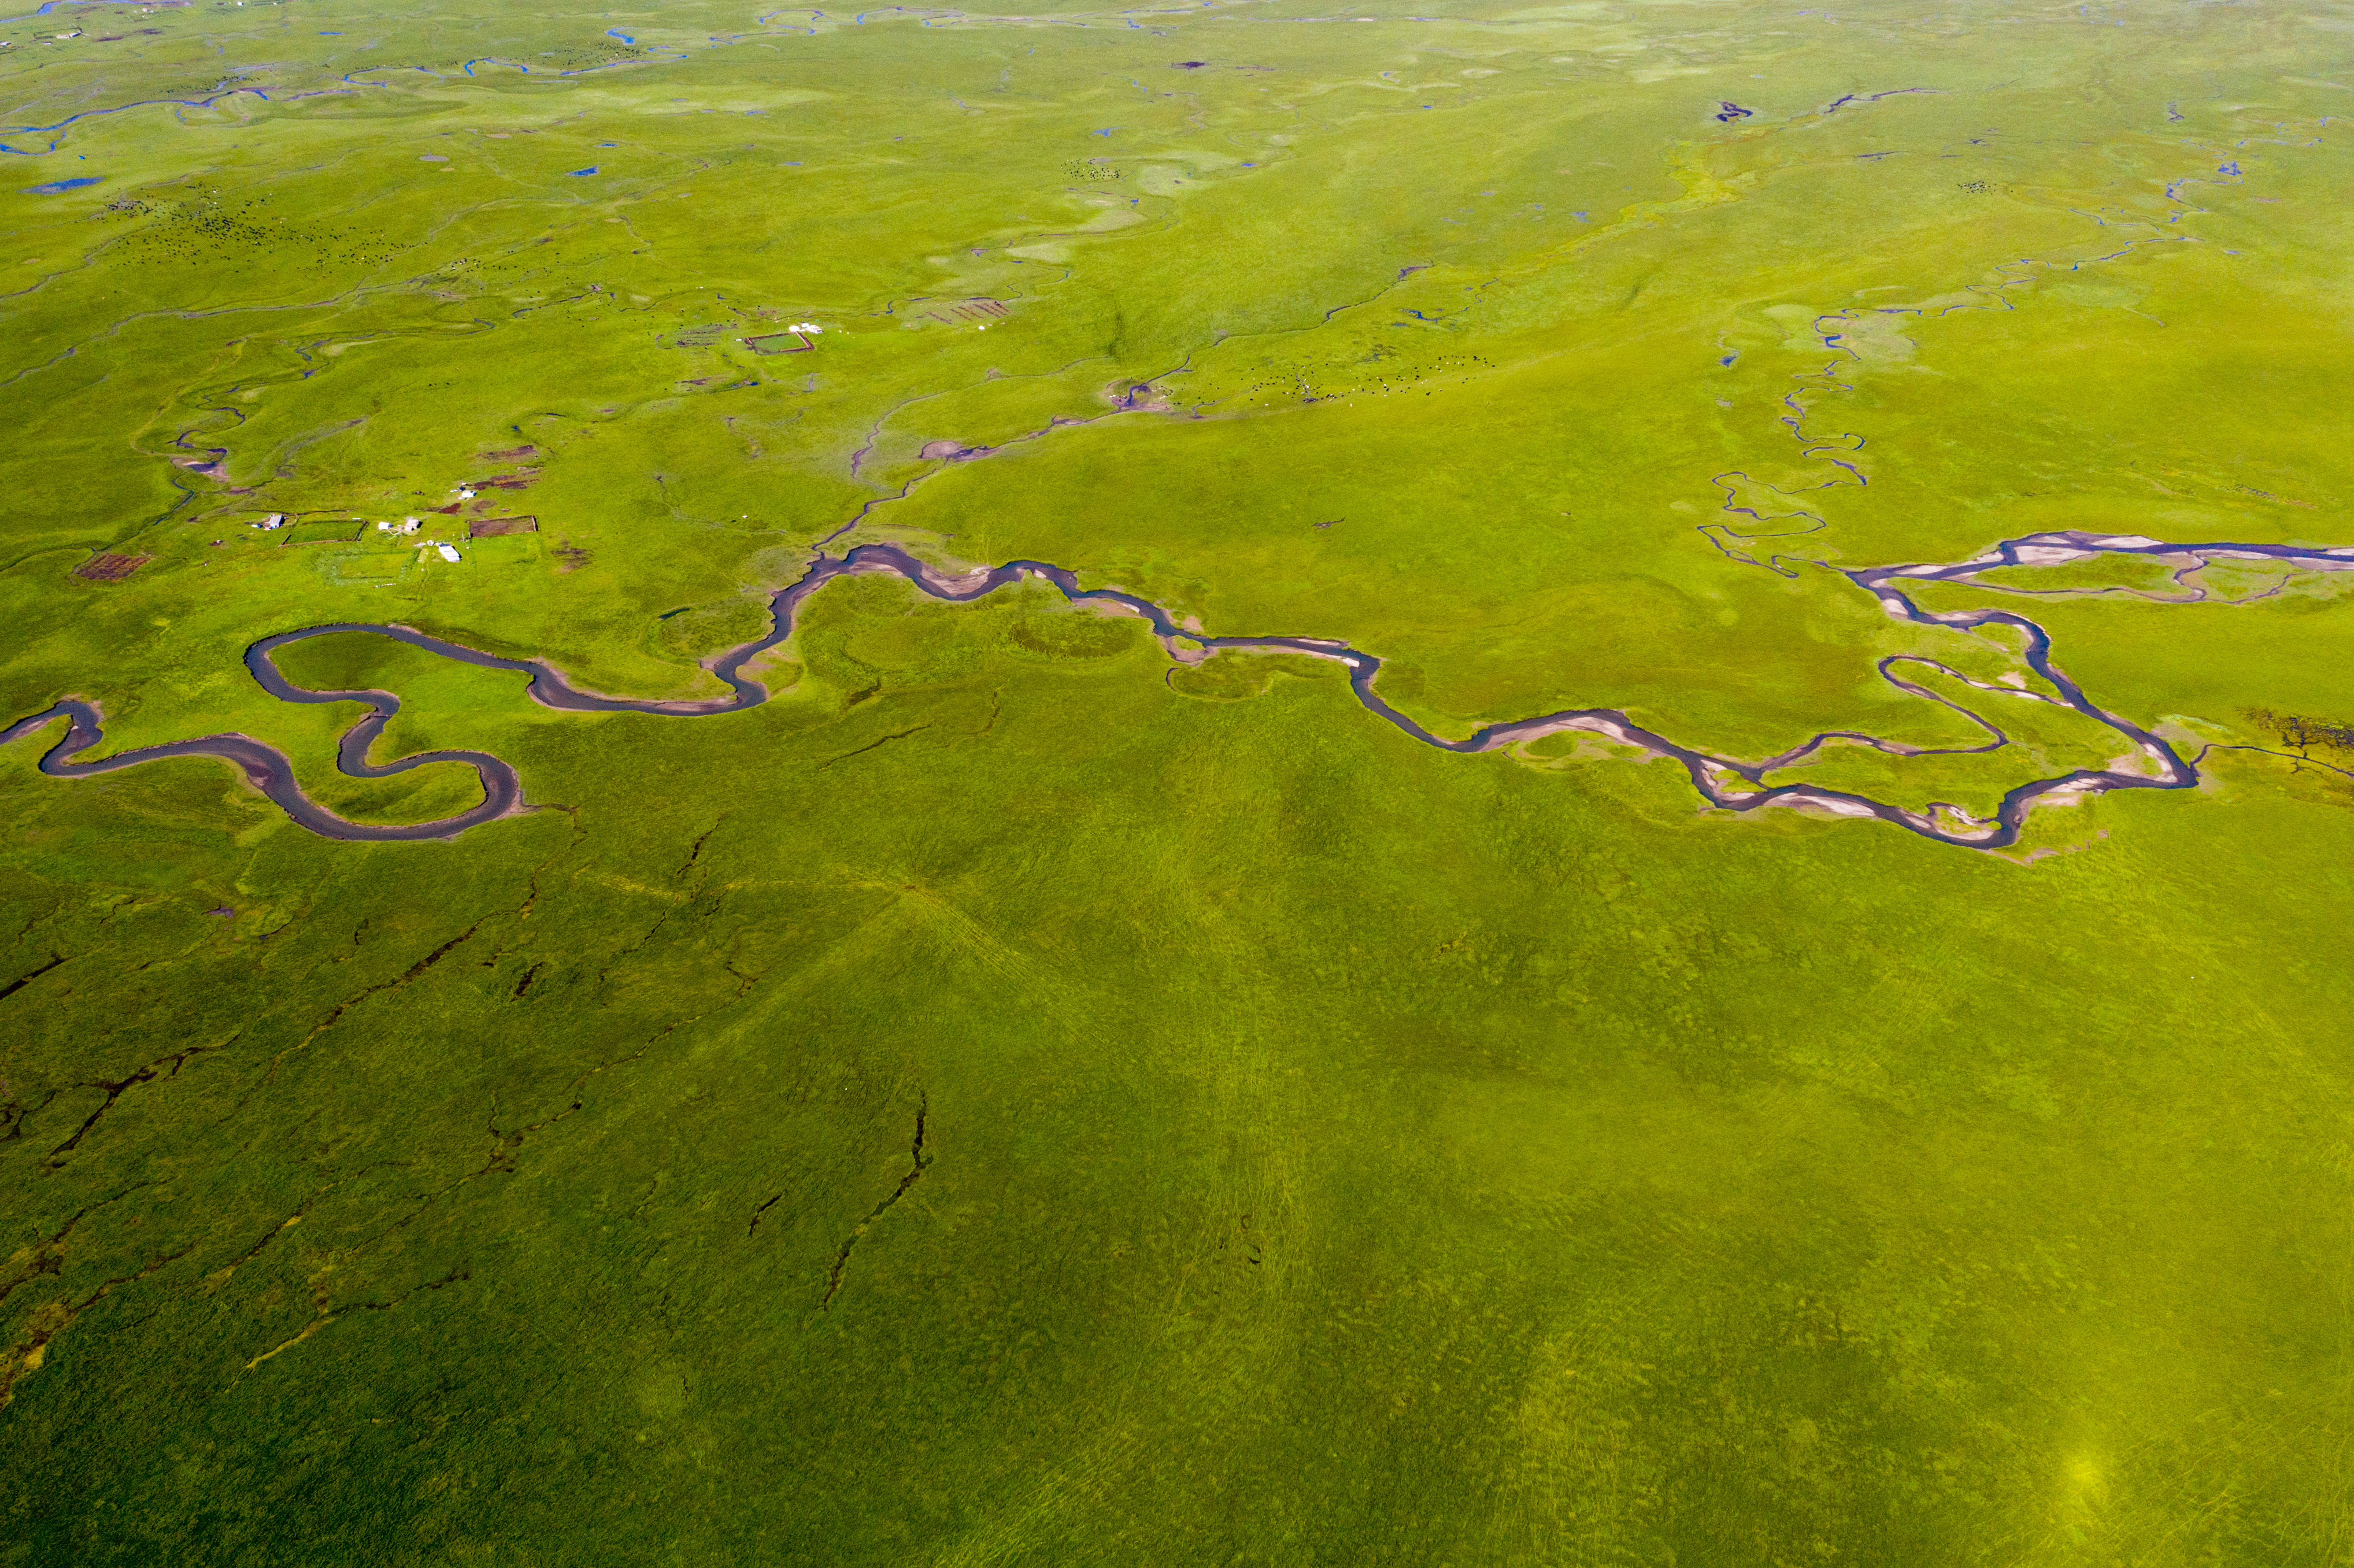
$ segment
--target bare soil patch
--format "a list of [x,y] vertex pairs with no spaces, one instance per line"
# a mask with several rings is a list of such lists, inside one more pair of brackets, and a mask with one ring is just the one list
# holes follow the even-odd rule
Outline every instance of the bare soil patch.
[[960,323],[985,322],[1010,316],[1010,308],[994,298],[979,297],[960,301],[935,302],[924,314],[936,321],[953,325]]
[[537,532],[536,519],[535,515],[514,515],[508,516],[470,519],[466,534],[470,539]]
[[130,556],[102,552],[74,567],[74,575],[86,580],[100,581],[119,581],[126,578],[154,557],[147,556]]

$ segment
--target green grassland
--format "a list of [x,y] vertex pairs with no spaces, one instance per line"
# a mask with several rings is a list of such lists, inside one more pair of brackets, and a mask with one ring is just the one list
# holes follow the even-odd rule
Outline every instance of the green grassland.
[[[2338,1564],[2349,1561],[2354,1300],[2346,900],[2354,893],[2354,623],[2345,573],[2109,556],[1906,586],[1922,607],[2029,615],[2094,702],[2200,758],[2200,785],[2045,806],[2002,854],[1801,810],[1710,810],[1681,768],[1583,733],[1463,757],[1368,715],[1330,659],[1226,651],[1198,663],[1033,581],[958,606],[869,575],[811,596],[755,709],[696,718],[556,713],[501,673],[355,631],[281,650],[293,682],[401,696],[374,758],[471,747],[515,766],[526,808],[439,842],[336,842],[302,831],[217,761],[177,758],[69,782],[36,770],[58,727],[0,751],[0,1563]],[[2009,733],[1999,751],[1906,758],[1842,743],[1774,774],[1923,810],[2115,761],[2116,733],[2051,702],[2016,630],[1906,624],[1841,574],[2062,529],[2186,542],[2354,546],[2354,450],[2344,439],[2354,9],[1595,4],[1324,13],[1294,3],[991,13],[199,2],[69,5],[0,22],[2,723],[75,694],[104,709],[109,750],[233,731],[283,749],[315,800],[365,823],[435,821],[482,798],[461,764],[361,780],[334,766],[358,705],[274,702],[241,663],[255,638],[329,621],[397,622],[640,698],[717,695],[705,661],[768,630],[768,599],[826,551],[891,541],[947,569],[1033,558],[1153,599],[1204,633],[1334,638],[1382,657],[1381,696],[1440,736],[1567,707],[1610,707],[1682,744],[1761,759],[1836,729],[1951,752],[1987,731],[1883,680],[1879,662]],[[76,575],[98,553],[145,557],[119,581]]]

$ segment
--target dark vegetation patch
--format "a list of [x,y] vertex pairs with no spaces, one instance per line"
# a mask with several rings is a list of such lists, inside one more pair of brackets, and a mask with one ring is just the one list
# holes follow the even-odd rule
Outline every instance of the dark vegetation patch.
[[2244,715],[2262,731],[2292,749],[2307,754],[2317,748],[2345,754],[2354,754],[2354,722],[2332,720],[2307,715],[2290,715],[2262,708],[2243,709]]
[[1271,355],[1253,378],[1243,384],[1232,400],[1273,405],[1292,402],[1306,406],[1364,396],[1405,395],[1430,380],[1450,385],[1497,369],[1495,361],[1481,353],[1443,354],[1423,362],[1392,343],[1377,343],[1363,350],[1331,356],[1315,364]]
[[405,247],[387,243],[384,238],[347,228],[333,228],[289,222],[267,210],[272,199],[268,192],[233,199],[198,185],[178,199],[125,197],[101,209],[114,217],[148,220],[123,238],[123,248],[130,256],[146,261],[203,262],[228,260],[246,260],[265,253],[282,265],[293,251],[306,251],[316,265],[335,262],[365,266],[386,262]]
[[653,63],[662,58],[646,52],[642,48],[610,40],[594,44],[569,46],[545,51],[535,51],[532,62],[535,69],[577,73],[606,67],[637,63]]

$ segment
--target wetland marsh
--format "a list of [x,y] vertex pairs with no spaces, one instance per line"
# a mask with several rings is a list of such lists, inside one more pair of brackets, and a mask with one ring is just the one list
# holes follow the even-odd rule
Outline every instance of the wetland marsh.
[[2335,1564],[2344,1559],[2354,947],[2354,452],[2343,437],[2354,8],[1643,5],[1327,13],[1288,4],[988,12],[198,3],[55,5],[0,22],[0,397],[10,636],[0,651],[0,1563],[237,1563]]

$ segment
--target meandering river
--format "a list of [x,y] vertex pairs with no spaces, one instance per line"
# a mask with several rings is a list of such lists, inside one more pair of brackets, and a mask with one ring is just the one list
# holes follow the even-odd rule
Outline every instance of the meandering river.
[[[768,701],[768,690],[742,673],[748,662],[790,638],[801,605],[831,580],[855,574],[893,573],[938,600],[970,603],[1026,577],[1052,583],[1069,601],[1140,615],[1174,656],[1195,659],[1218,650],[1278,650],[1332,660],[1345,666],[1359,704],[1420,743],[1454,753],[1490,752],[1563,732],[1582,732],[1680,765],[1710,805],[1740,813],[1775,805],[1877,820],[1945,844],[1990,851],[2012,846],[2034,806],[2122,789],[2184,789],[2199,783],[2198,761],[2130,719],[2101,708],[2052,661],[2050,635],[2029,617],[1998,608],[1925,610],[1906,590],[1909,584],[1945,581],[1988,588],[1975,575],[1998,567],[2050,566],[2114,555],[2161,556],[2179,566],[2203,561],[2273,562],[2305,570],[2354,570],[2354,548],[2221,543],[2190,544],[2072,532],[2029,535],[1963,562],[1852,568],[1840,573],[1900,620],[1970,630],[2000,624],[2022,633],[2025,662],[2054,694],[1990,685],[1915,654],[1881,659],[1882,676],[1906,693],[1955,708],[1988,732],[1987,743],[1971,747],[1924,748],[1848,731],[1824,732],[1774,758],[1748,761],[1687,747],[1610,708],[1575,708],[1487,726],[1458,740],[1437,735],[1387,703],[1375,688],[1383,660],[1340,641],[1293,635],[1207,635],[1189,630],[1159,604],[1117,589],[1083,588],[1071,569],[1027,559],[954,577],[890,545],[872,544],[817,557],[800,579],[772,594],[769,632],[706,662],[728,694],[706,699],[633,699],[584,691],[546,661],[495,656],[403,625],[344,621],[277,633],[252,643],[244,659],[256,682],[278,699],[303,704],[363,703],[371,710],[340,738],[337,764],[347,776],[380,779],[435,762],[463,762],[479,774],[485,800],[467,812],[425,823],[382,825],[346,821],[303,794],[286,755],[248,736],[230,734],[172,742],[83,760],[105,737],[96,706],[70,696],[0,731],[3,745],[64,721],[67,732],[39,760],[41,771],[61,779],[90,777],[167,758],[206,757],[229,763],[299,824],[326,837],[350,841],[441,840],[527,808],[515,768],[493,754],[467,750],[426,751],[379,765],[367,753],[401,705],[397,694],[380,690],[314,690],[291,683],[273,662],[276,650],[313,638],[354,632],[384,637],[467,664],[527,675],[531,699],[557,711],[695,717],[743,711]],[[1797,764],[1832,742],[1854,743],[1897,756],[1993,752],[2009,743],[1999,725],[1897,673],[1918,664],[1992,694],[2061,705],[2105,726],[2126,743],[2129,766],[2073,770],[2014,787],[1988,818],[1941,801],[1918,811],[1858,793],[1802,782],[1766,785],[1766,776]]]

